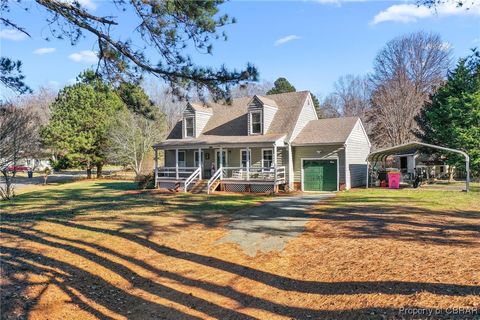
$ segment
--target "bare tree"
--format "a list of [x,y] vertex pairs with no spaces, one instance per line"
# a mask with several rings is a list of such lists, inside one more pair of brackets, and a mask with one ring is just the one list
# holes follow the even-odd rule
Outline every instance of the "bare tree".
[[273,88],[273,84],[271,82],[253,83],[250,82],[245,84],[239,85],[236,86],[231,89],[231,97],[234,98],[239,98],[248,96],[259,95],[266,95],[266,94],[269,90]]
[[451,51],[438,35],[419,32],[400,37],[388,42],[375,58],[374,65],[374,71],[370,78],[373,89],[371,102],[372,108],[369,114],[369,121],[373,127],[372,134],[372,139],[376,146],[387,146],[404,143],[414,138],[413,132],[418,129],[414,119],[420,112],[425,102],[442,82],[449,67]]
[[170,131],[182,117],[186,104],[186,102],[178,99],[176,95],[172,94],[171,89],[166,85],[160,83],[156,80],[151,80],[143,82],[142,86],[150,98],[159,109],[164,116],[166,122],[167,130]]
[[334,94],[338,97],[340,105],[340,114],[343,116],[356,116],[364,118],[370,107],[370,99],[371,91],[367,77],[350,75],[341,76],[335,84],[335,89]]
[[15,103],[17,105],[23,108],[28,109],[35,113],[38,117],[39,122],[43,125],[47,123],[50,117],[50,106],[52,102],[56,99],[58,92],[50,87],[41,87],[31,94],[19,96]]
[[24,108],[20,108],[10,104],[0,105],[0,169],[2,174],[3,182],[0,188],[0,197],[3,199],[9,199],[14,196],[13,184],[15,175],[15,170],[12,172],[8,170],[8,166],[15,166],[20,159],[30,156],[37,150],[39,145],[38,124],[38,119],[34,113]]
[[165,116],[159,112],[155,115],[155,120],[151,120],[127,110],[122,110],[117,114],[115,122],[111,129],[109,136],[109,143],[108,154],[111,161],[127,166],[131,167],[134,171],[137,177],[141,174],[143,164],[147,155],[152,149],[153,144],[160,141],[165,138],[166,130],[166,125]]
[[340,117],[341,115],[339,110],[341,110],[340,102],[338,96],[332,93],[321,99],[320,105],[321,115],[320,113],[319,117],[324,118],[333,118]]

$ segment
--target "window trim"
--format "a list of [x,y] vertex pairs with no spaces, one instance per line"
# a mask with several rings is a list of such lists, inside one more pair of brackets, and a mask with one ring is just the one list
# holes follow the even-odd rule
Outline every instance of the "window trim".
[[[198,167],[199,165],[198,160],[196,160],[198,152],[198,150],[194,150],[194,167]],[[205,158],[205,154],[204,150],[201,150],[201,159],[200,157],[201,161],[202,167],[204,166]]]
[[[272,148],[262,148],[262,160],[261,164],[263,168],[273,168],[274,166],[274,149]],[[264,153],[266,151],[271,151],[272,155],[272,157],[271,161],[272,165],[270,167],[266,166],[265,167],[264,160],[265,162]]]
[[[187,138],[191,138],[195,137],[195,117],[193,116],[189,116],[184,118],[184,137]],[[187,133],[188,128],[187,127],[187,120],[190,120],[188,119],[192,119],[192,134],[190,137]]]
[[[221,149],[215,149],[215,162],[216,170],[220,169],[217,167],[219,158],[219,156],[217,156],[217,151],[219,154],[220,150]],[[223,149],[223,151],[225,154],[224,160],[225,162],[225,167],[228,167],[228,149]]]
[[[247,150],[245,147],[244,149],[240,149],[240,167],[245,168],[246,168],[246,164],[245,166],[243,166],[242,161],[243,161],[242,156],[242,152],[247,152]],[[251,159],[252,161],[251,152],[253,150],[249,149],[249,155],[250,153],[249,157],[250,167],[252,167],[252,162]]]
[[183,153],[184,156],[183,157],[184,160],[183,161],[184,165],[183,166],[180,164],[180,160],[176,159],[178,163],[178,166],[181,167],[186,167],[187,165],[186,151],[184,150],[179,150],[178,153],[178,158],[180,158],[180,154]]
[[[249,113],[249,117],[250,123],[249,130],[251,135],[263,134],[263,112],[260,110],[256,110],[254,111],[250,111]],[[253,132],[253,113],[261,115],[260,116],[260,121],[259,119],[260,128],[260,132]]]

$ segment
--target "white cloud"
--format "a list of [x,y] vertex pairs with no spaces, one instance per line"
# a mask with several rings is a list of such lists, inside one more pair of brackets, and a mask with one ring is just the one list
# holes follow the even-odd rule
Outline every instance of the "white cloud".
[[274,42],[274,46],[279,46],[284,44],[288,42],[296,40],[301,39],[301,37],[296,35],[290,35],[283,37],[279,39]]
[[94,10],[98,7],[97,6],[92,0],[78,0],[78,1],[80,4],[81,5],[87,9]]
[[76,62],[91,63],[96,63],[98,59],[97,55],[94,51],[88,50],[84,50],[82,51],[70,54],[69,57],[72,60]]
[[414,22],[420,19],[434,17],[469,15],[480,15],[480,1],[474,1],[468,9],[464,7],[458,7],[455,2],[451,1],[449,2],[441,3],[435,8],[429,8],[425,6],[418,6],[415,4],[399,4],[390,6],[385,10],[378,13],[371,22],[372,25],[388,21],[405,23]]
[[52,53],[56,51],[56,48],[49,48],[45,47],[47,48],[39,48],[33,51],[33,54],[42,55]]
[[1,30],[0,31],[0,39],[10,40],[15,41],[21,41],[26,39],[27,37],[27,35],[26,34],[15,29],[3,29]]
[[64,2],[69,3],[78,2],[82,8],[90,10],[94,10],[97,8],[97,4],[93,2],[95,1],[89,0],[61,0]]

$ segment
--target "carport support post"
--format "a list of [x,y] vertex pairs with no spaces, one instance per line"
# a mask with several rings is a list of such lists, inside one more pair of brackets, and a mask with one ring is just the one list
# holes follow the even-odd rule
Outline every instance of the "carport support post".
[[179,177],[179,165],[178,160],[179,156],[179,152],[178,148],[174,150],[176,155],[175,160],[175,167],[176,169],[175,168],[176,178],[178,181]]
[[369,168],[370,166],[370,162],[367,161],[367,185],[366,186],[368,190],[368,173],[370,172]]
[[156,148],[154,148],[154,162],[155,160],[154,167],[154,174],[155,176],[154,180],[155,184],[155,188],[158,188],[157,177],[158,179],[158,149]]
[[469,190],[470,178],[470,170],[469,165],[470,161],[469,160],[469,156],[467,155],[465,155],[466,165],[466,192],[470,191]]

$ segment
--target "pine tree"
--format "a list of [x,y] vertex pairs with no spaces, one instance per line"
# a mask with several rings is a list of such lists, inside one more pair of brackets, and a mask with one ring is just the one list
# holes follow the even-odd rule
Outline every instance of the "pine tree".
[[[430,102],[426,103],[425,108],[417,119],[420,129],[417,136],[427,143],[440,145],[465,151],[470,157],[470,163],[472,174],[476,177],[480,172],[480,58],[475,54],[466,59],[460,59],[455,69],[448,74],[447,80],[431,97]],[[463,159],[457,156],[449,156],[448,162],[463,168]]]

